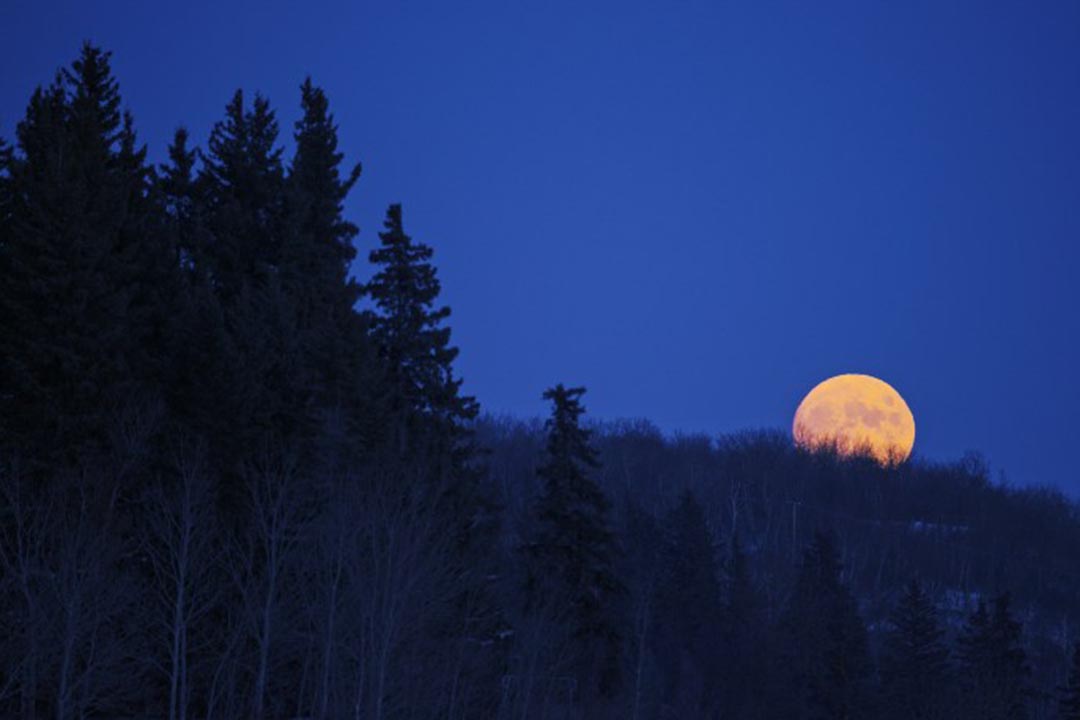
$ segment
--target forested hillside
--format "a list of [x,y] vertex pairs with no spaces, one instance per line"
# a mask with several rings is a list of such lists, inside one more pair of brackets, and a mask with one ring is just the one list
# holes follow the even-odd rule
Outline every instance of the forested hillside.
[[150,164],[105,53],[88,44],[70,67],[33,94],[12,142],[0,142],[0,716],[27,718],[364,718],[635,718],[962,718],[1080,718],[1080,507],[1055,491],[997,485],[976,456],[942,465],[913,461],[885,468],[868,459],[799,451],[784,434],[666,437],[646,422],[595,424],[587,419],[585,388],[559,384],[537,389],[552,409],[544,422],[492,417],[463,391],[431,246],[409,236],[402,205],[389,206],[381,231],[360,234],[342,208],[362,172],[337,150],[337,125],[325,93],[308,79],[299,89],[300,112],[287,158],[270,101],[236,91],[202,149],[178,130],[163,165]]

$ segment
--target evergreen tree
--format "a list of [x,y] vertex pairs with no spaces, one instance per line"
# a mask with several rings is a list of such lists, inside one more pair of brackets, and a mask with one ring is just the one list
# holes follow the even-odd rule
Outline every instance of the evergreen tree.
[[1077,642],[1074,647],[1068,680],[1063,692],[1059,708],[1059,715],[1062,720],[1080,720],[1080,642]]
[[10,175],[9,216],[0,267],[0,332],[5,350],[0,365],[0,435],[19,446],[24,454],[62,463],[87,452],[101,452],[106,444],[106,425],[155,385],[159,300],[168,287],[169,264],[149,199],[145,150],[137,147],[130,116],[121,112],[118,86],[110,71],[109,54],[87,44],[79,57],[50,87],[37,89],[17,130],[18,153],[7,160]]
[[383,460],[401,469],[410,464],[422,464],[421,474],[428,479],[429,504],[441,506],[441,515],[464,549],[491,531],[491,511],[474,464],[476,450],[472,444],[469,425],[480,410],[475,398],[460,394],[462,380],[455,377],[453,365],[459,349],[450,345],[451,329],[443,324],[450,314],[448,306],[435,307],[442,289],[430,260],[434,251],[423,243],[415,243],[404,231],[400,204],[388,209],[384,232],[379,235],[382,247],[370,253],[370,260],[378,269],[364,289],[375,307],[366,319],[384,373],[375,414],[384,421],[382,443],[388,454]]
[[781,656],[791,683],[789,717],[817,720],[852,720],[865,716],[867,705],[867,683],[871,672],[865,627],[859,615],[854,598],[841,579],[841,567],[831,535],[818,533],[804,555],[795,586],[782,622],[787,648]]
[[728,717],[737,718],[756,717],[766,696],[767,654],[769,637],[764,602],[755,584],[748,557],[737,534],[733,537],[726,567],[723,615],[723,685],[724,705]]
[[[375,407],[370,414],[383,421],[373,461],[381,468],[386,491],[417,507],[425,520],[422,530],[449,542],[435,561],[453,578],[448,602],[427,613],[425,631],[429,649],[418,662],[438,662],[441,648],[479,641],[481,649],[471,649],[469,667],[464,669],[477,696],[495,692],[497,654],[502,650],[495,637],[505,628],[491,585],[498,572],[493,566],[497,516],[483,483],[470,428],[479,408],[474,398],[462,395],[452,364],[459,351],[450,345],[451,329],[444,325],[451,309],[437,305],[441,287],[431,262],[432,248],[414,241],[404,231],[400,205],[389,207],[380,247],[369,254],[376,271],[364,290],[375,308],[366,317],[382,376],[374,378],[380,394],[371,400]],[[314,116],[319,116],[321,103],[316,95],[310,95]]]
[[227,107],[225,119],[215,124],[208,143],[209,151],[199,179],[206,192],[207,218],[212,238],[208,251],[209,272],[227,308],[237,299],[245,286],[254,282],[262,282],[277,269],[282,246],[284,203],[284,174],[281,159],[282,150],[276,147],[278,128],[274,113],[265,98],[256,95],[251,108],[246,109],[242,91],[237,90]]
[[384,232],[379,234],[382,247],[370,253],[370,261],[379,268],[365,289],[377,310],[371,320],[372,336],[389,372],[388,411],[394,423],[392,442],[403,455],[408,448],[430,441],[430,436],[451,437],[458,435],[463,423],[473,419],[479,410],[475,399],[460,393],[461,380],[454,377],[452,364],[459,351],[450,345],[450,328],[442,325],[451,312],[449,307],[435,305],[441,290],[435,269],[430,262],[433,252],[430,247],[413,241],[404,231],[401,206],[394,204],[388,208]]
[[659,662],[666,671],[665,701],[680,715],[707,717],[715,710],[714,678],[719,672],[721,624],[721,585],[717,567],[716,550],[702,508],[692,493],[686,490],[667,520],[668,535],[663,560],[665,572],[657,594],[656,606]]
[[948,650],[943,641],[944,632],[939,625],[934,607],[918,582],[913,580],[907,587],[891,618],[891,627],[885,639],[885,647],[881,665],[882,686],[885,716],[915,720],[947,717],[951,714],[948,702],[949,676]]
[[329,103],[322,89],[314,86],[309,77],[301,87],[301,118],[296,122],[294,136],[296,149],[288,175],[288,196],[291,227],[282,250],[282,275],[286,289],[299,298],[303,316],[328,316],[339,321],[344,314],[350,315],[362,289],[349,275],[349,267],[356,254],[352,241],[359,230],[342,216],[344,200],[361,175],[361,164],[355,164],[343,179],[340,168],[344,156],[338,149],[337,127],[329,110]]
[[343,178],[341,167],[344,155],[338,150],[337,130],[325,93],[307,78],[301,87],[301,118],[296,122],[294,134],[296,148],[287,179],[288,228],[282,246],[281,273],[283,288],[295,306],[306,359],[320,412],[326,417],[343,416],[351,431],[346,435],[369,446],[380,418],[374,395],[383,379],[380,365],[370,341],[364,317],[353,309],[363,290],[348,271],[356,253],[353,243],[358,227],[343,218],[343,201],[360,177],[361,165],[356,163]]
[[192,281],[198,281],[205,284],[209,283],[207,251],[209,236],[203,216],[203,203],[199,193],[194,171],[198,151],[188,148],[188,131],[181,127],[175,132],[173,141],[168,148],[169,163],[160,166],[157,178],[157,190],[159,194],[175,254],[175,266],[182,268]]
[[1022,627],[1011,615],[1009,594],[1002,594],[995,598],[991,612],[982,601],[968,621],[959,639],[960,674],[962,683],[964,716],[984,720],[1025,720],[1028,716],[1027,702],[1030,694],[1029,683],[1030,671],[1022,644]]
[[553,403],[552,417],[547,421],[547,458],[537,472],[545,485],[534,510],[535,533],[523,549],[526,567],[526,612],[534,612],[539,608],[554,608],[554,620],[567,629],[570,640],[573,672],[584,697],[597,692],[602,696],[612,696],[620,682],[618,663],[622,638],[614,613],[624,588],[615,571],[617,550],[615,538],[608,525],[609,502],[588,474],[598,467],[598,459],[590,443],[590,432],[579,424],[584,410],[580,400],[585,388],[567,388],[560,384],[544,392],[543,398]]

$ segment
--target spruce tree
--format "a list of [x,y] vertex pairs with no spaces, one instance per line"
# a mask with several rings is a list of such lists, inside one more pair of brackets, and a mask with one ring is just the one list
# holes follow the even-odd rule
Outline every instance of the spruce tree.
[[149,197],[145,149],[138,147],[130,116],[122,112],[118,86],[110,71],[109,54],[85,44],[79,58],[48,87],[36,90],[17,129],[18,152],[8,160],[10,189],[9,222],[0,261],[0,333],[5,351],[0,362],[0,435],[19,446],[25,456],[47,457],[50,463],[69,461],[86,452],[101,452],[106,446],[107,425],[155,384],[155,339],[161,293],[169,291],[164,277],[170,267]]
[[944,632],[940,627],[934,607],[918,582],[913,580],[907,587],[891,618],[891,627],[886,636],[881,668],[884,714],[889,717],[917,720],[948,717],[951,711],[948,704],[949,678],[948,650],[944,643]]
[[453,364],[459,349],[450,345],[451,329],[443,324],[450,315],[449,307],[437,305],[441,288],[431,261],[432,248],[416,242],[404,232],[401,205],[391,205],[388,211],[384,232],[380,233],[381,247],[371,252],[370,261],[378,268],[364,290],[375,308],[366,318],[382,373],[375,413],[384,420],[380,442],[384,454],[381,460],[398,469],[418,466],[420,476],[425,478],[429,506],[438,506],[441,517],[465,554],[476,551],[467,549],[492,532],[491,509],[475,466],[476,452],[469,427],[480,407],[473,397],[460,394],[462,380],[455,376]]
[[280,148],[276,147],[278,128],[274,113],[265,98],[256,95],[250,109],[246,108],[242,91],[237,90],[227,107],[225,119],[216,123],[208,141],[208,152],[199,179],[206,193],[207,221],[213,239],[207,251],[210,274],[227,308],[237,299],[246,285],[265,281],[276,269],[279,261],[284,227],[284,174]]
[[1059,708],[1059,715],[1062,720],[1080,720],[1080,640],[1074,646],[1071,665],[1067,683],[1063,690]]
[[832,537],[819,532],[804,554],[792,595],[781,623],[786,647],[782,657],[791,687],[789,717],[817,720],[851,720],[865,716],[867,704],[867,685],[871,672],[865,627],[858,613],[855,600],[841,579],[841,568]]
[[175,132],[173,141],[168,148],[169,162],[160,166],[157,177],[157,192],[163,207],[166,225],[171,236],[171,244],[174,249],[176,265],[182,269],[190,280],[208,284],[208,261],[206,253],[209,242],[209,235],[203,216],[203,202],[199,194],[194,172],[197,150],[188,147],[189,136],[186,129],[180,128]]
[[1029,682],[1030,670],[1022,643],[1022,626],[1012,617],[1009,594],[1002,594],[994,599],[992,612],[982,601],[968,621],[959,639],[960,678],[962,683],[964,716],[984,720],[1025,720],[1028,716],[1027,704],[1030,694]]
[[[441,287],[431,261],[433,250],[405,234],[400,204],[389,208],[379,248],[369,254],[376,271],[364,290],[374,307],[365,317],[382,376],[373,379],[378,391],[371,414],[382,421],[372,459],[382,470],[383,491],[399,496],[426,518],[422,531],[434,533],[441,545],[436,561],[452,579],[448,604],[429,611],[425,636],[434,650],[422,654],[425,661],[437,661],[440,646],[479,642],[483,650],[471,650],[468,674],[475,694],[493,693],[497,675],[493,656],[502,650],[495,638],[505,628],[493,592],[496,515],[478,466],[470,425],[480,409],[474,398],[463,395],[452,365],[459,351],[450,344],[451,329],[444,324],[451,310],[438,304]],[[313,109],[321,107],[318,96],[312,96]]]
[[715,546],[702,509],[693,494],[686,490],[668,519],[663,565],[665,570],[657,595],[656,606],[659,662],[666,672],[665,702],[681,715],[709,716],[715,709],[714,678],[719,672],[722,606],[721,589]]
[[401,455],[431,442],[432,437],[456,440],[464,423],[473,419],[479,410],[475,399],[460,393],[461,379],[455,378],[452,365],[459,351],[450,344],[450,329],[443,324],[450,315],[450,307],[435,305],[441,290],[434,266],[430,262],[433,252],[427,245],[415,242],[404,231],[401,205],[394,204],[388,209],[383,232],[379,234],[381,247],[371,252],[370,261],[379,268],[364,289],[376,308],[370,321],[372,336],[389,374],[388,410],[393,423],[391,441]]
[[622,639],[615,612],[624,588],[615,571],[617,551],[615,538],[608,524],[609,502],[589,474],[600,466],[587,429],[581,426],[583,388],[567,388],[560,384],[544,392],[543,398],[553,403],[552,417],[546,422],[547,438],[546,460],[537,471],[544,487],[534,509],[534,534],[523,548],[526,570],[526,613],[533,613],[545,609],[553,614],[555,622],[566,630],[569,639],[572,671],[583,696],[612,696],[620,684],[618,663]]
[[723,615],[723,684],[721,689],[727,714],[733,718],[751,718],[759,712],[766,695],[767,655],[769,641],[764,602],[754,580],[748,556],[737,534],[732,539],[725,572]]
[[353,309],[363,290],[348,271],[356,253],[353,243],[358,228],[343,217],[343,203],[360,176],[360,163],[342,173],[343,154],[338,149],[337,126],[329,110],[329,102],[323,90],[313,85],[309,77],[301,87],[301,118],[295,123],[294,138],[296,147],[287,178],[287,227],[283,240],[280,272],[284,291],[290,296],[297,312],[297,322],[319,410],[325,416],[343,416],[350,429],[348,436],[358,439],[360,445],[369,445],[379,420],[374,398],[382,378],[381,368],[372,346],[363,317]]
[[337,129],[325,93],[307,78],[301,87],[301,117],[295,124],[294,138],[296,149],[288,174],[288,197],[291,226],[282,249],[281,271],[286,289],[301,299],[302,314],[340,318],[342,314],[351,312],[361,293],[361,287],[349,275],[349,266],[357,253],[352,243],[359,229],[353,224],[342,216],[344,200],[361,175],[361,164],[355,164],[343,178],[340,167],[344,156],[338,149]]

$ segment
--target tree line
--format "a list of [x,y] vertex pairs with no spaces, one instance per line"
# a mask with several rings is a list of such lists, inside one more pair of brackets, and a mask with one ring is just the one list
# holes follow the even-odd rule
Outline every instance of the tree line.
[[74,62],[32,95],[12,143],[0,145],[0,715],[25,718],[606,718],[1080,718],[1080,654],[1074,646],[1080,584],[1066,548],[1080,537],[1077,506],[1049,491],[1014,491],[989,483],[977,462],[881,468],[867,460],[800,452],[775,435],[666,439],[647,426],[598,426],[584,420],[583,388],[556,384],[543,393],[552,413],[543,426],[486,417],[462,388],[431,247],[406,234],[402,205],[391,205],[369,256],[371,279],[361,284],[352,273],[358,229],[342,212],[362,168],[345,164],[327,97],[310,79],[302,83],[291,157],[283,155],[276,115],[266,98],[235,92],[203,150],[178,129],[162,165],[151,164],[121,98],[108,53],[88,43]]

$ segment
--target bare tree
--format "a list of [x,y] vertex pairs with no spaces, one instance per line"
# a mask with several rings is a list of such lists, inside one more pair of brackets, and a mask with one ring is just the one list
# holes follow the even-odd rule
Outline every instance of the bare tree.
[[153,571],[154,581],[151,592],[157,611],[158,642],[167,660],[164,670],[168,680],[168,720],[187,720],[191,696],[190,669],[192,654],[189,640],[194,626],[212,607],[216,594],[214,566],[210,559],[214,528],[211,485],[205,466],[205,456],[202,444],[181,442],[175,454],[175,476],[160,480],[147,491],[144,501],[142,547]]
[[[451,600],[462,591],[461,577],[450,559],[453,539],[439,520],[439,508],[429,491],[409,473],[375,473],[356,485],[349,504],[353,528],[345,554],[348,585],[345,614],[349,615],[348,650],[353,669],[351,710],[354,717],[381,720],[397,713],[401,706],[432,708],[438,695],[448,699],[455,672],[449,658],[442,654],[447,649],[433,640],[432,628],[446,619]],[[438,662],[443,670],[436,674],[425,673]],[[445,717],[450,713],[445,709],[439,714]]]
[[42,492],[33,492],[17,464],[12,462],[0,469],[0,503],[6,510],[0,530],[0,595],[7,610],[0,646],[1,679],[0,701],[18,692],[20,716],[29,720],[36,719],[39,673],[42,668],[42,637],[47,620],[43,594],[43,581],[48,577],[47,554],[52,507],[43,501]]
[[306,504],[297,491],[298,477],[293,454],[286,449],[272,449],[263,453],[259,461],[245,468],[244,475],[248,514],[231,546],[228,568],[237,589],[249,637],[256,646],[251,691],[251,717],[260,720],[265,716],[267,693],[272,684],[272,653],[275,641],[283,635],[278,623],[289,562],[304,523]]
[[54,609],[54,674],[55,718],[62,720],[121,705],[139,686],[135,681],[138,669],[134,662],[137,634],[122,630],[137,615],[131,612],[138,598],[137,587],[122,566],[123,545],[115,527],[117,495],[115,485],[103,476],[84,471],[68,484],[62,499],[52,501],[58,521],[51,541],[55,551],[50,567],[48,586]]
[[336,501],[325,503],[319,515],[308,527],[306,547],[311,549],[301,557],[304,577],[308,580],[302,589],[309,640],[305,667],[314,666],[314,677],[310,703],[312,716],[321,720],[337,716],[335,701],[338,684],[343,629],[341,615],[348,588],[347,555],[353,544],[356,531],[354,518],[349,503],[340,501],[348,496],[348,488],[356,479],[348,477],[335,484],[332,494]]

